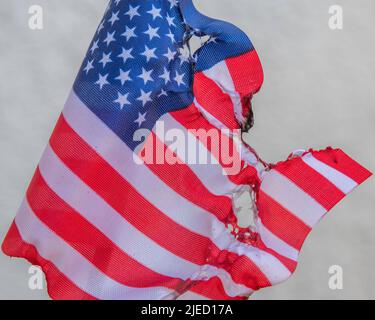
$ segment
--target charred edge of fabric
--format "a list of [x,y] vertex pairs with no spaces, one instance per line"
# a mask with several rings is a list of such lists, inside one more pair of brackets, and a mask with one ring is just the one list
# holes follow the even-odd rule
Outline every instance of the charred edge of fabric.
[[[239,191],[233,195],[233,209],[236,220],[230,219],[226,222],[226,227],[235,238],[237,240],[244,243],[252,245],[256,244],[257,238],[256,227],[256,223],[258,216],[257,198],[259,187],[258,185],[254,183]],[[247,192],[248,192],[251,200],[250,212],[251,216],[251,222],[245,227],[240,226],[237,219],[242,207],[236,205],[235,201],[241,197],[241,196]]]
[[249,94],[249,95],[243,98],[243,104],[248,107],[248,113],[249,114],[245,115],[245,122],[241,124],[241,129],[243,133],[246,132],[246,133],[250,131],[253,127],[255,122],[254,117],[254,115],[252,103],[252,99],[253,95],[251,94]]

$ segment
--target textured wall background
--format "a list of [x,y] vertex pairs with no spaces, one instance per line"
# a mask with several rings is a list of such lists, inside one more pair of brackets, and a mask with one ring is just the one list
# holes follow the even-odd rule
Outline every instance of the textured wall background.
[[[263,63],[265,74],[264,88],[254,99],[256,125],[246,138],[268,162],[285,159],[291,151],[300,148],[322,148],[328,145],[341,147],[369,169],[375,172],[375,91],[373,87],[375,80],[375,2],[371,0],[283,0],[195,0],[197,6],[206,14],[230,21],[239,26],[251,37]],[[107,0],[2,0],[0,6],[0,210],[0,238],[3,238],[15,214],[69,91],[87,48],[106,6]],[[254,295],[254,299],[340,299],[375,298],[375,234],[374,201],[375,179],[372,178],[338,205],[312,233],[303,249],[299,266],[294,276],[284,284],[264,290]],[[28,288],[28,263],[17,259],[11,260],[0,253],[0,299],[48,299],[45,289],[33,291]],[[28,28],[28,8],[34,4],[43,5],[45,24],[43,31],[33,31]],[[344,10],[344,30],[333,31],[328,28],[328,7],[335,4],[342,5]],[[328,267],[335,263],[344,268],[344,289],[333,291],[328,288]]]

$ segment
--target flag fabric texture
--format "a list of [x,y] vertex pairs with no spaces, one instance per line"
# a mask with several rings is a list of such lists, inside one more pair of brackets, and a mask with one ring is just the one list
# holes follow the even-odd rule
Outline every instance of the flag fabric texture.
[[[5,254],[26,259],[33,264],[41,266],[46,276],[50,296],[55,299],[246,299],[256,290],[277,284],[289,278],[296,268],[302,244],[313,227],[342,198],[372,174],[339,149],[311,150],[293,153],[287,160],[268,166],[242,140],[237,130],[244,128],[251,118],[251,98],[262,87],[263,71],[257,54],[251,42],[243,32],[231,24],[204,16],[196,10],[191,0],[115,0],[110,3],[91,44],[69,97],[32,180],[20,209],[2,245]],[[215,163],[202,164],[188,161],[181,150],[165,140],[156,128],[158,122],[162,123],[165,131],[175,130],[185,133],[186,140],[216,159]],[[232,199],[244,190],[251,190],[255,196],[255,227],[239,228]],[[230,173],[226,159],[210,140],[197,133],[199,129],[216,133],[220,142],[232,146],[241,166],[238,172]],[[163,157],[171,156],[180,160],[174,163],[141,162],[148,148],[158,144]],[[189,40],[195,36],[206,40],[193,56],[189,51]],[[135,138],[140,129],[150,132],[141,139]]]

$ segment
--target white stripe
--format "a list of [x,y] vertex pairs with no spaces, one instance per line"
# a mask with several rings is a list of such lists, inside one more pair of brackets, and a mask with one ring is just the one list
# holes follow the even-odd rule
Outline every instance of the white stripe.
[[[184,227],[208,238],[212,241],[222,250],[228,249],[228,246],[232,246],[234,250],[238,250],[254,262],[270,280],[275,278],[275,274],[278,273],[282,276],[289,272],[283,264],[273,256],[256,248],[246,245],[237,241],[226,228],[224,224],[211,214],[196,206],[170,188],[154,175],[146,166],[134,164],[133,153],[120,138],[116,135],[96,116],[81,102],[73,91],[63,112],[65,118],[75,131],[89,144],[95,147],[95,151],[103,157],[112,167],[138,190],[143,197],[149,201],[162,212]],[[243,248],[240,250],[236,247],[238,246]]]
[[234,83],[229,70],[225,61],[221,61],[209,69],[204,71],[204,74],[218,85],[222,90],[224,92],[229,95],[232,101],[233,106],[236,117],[238,122],[244,123],[245,119],[242,113],[242,108],[241,97],[236,90]]
[[264,180],[262,181],[261,188],[265,193],[276,201],[286,209],[300,219],[306,224],[311,227],[315,225],[327,211],[324,207],[321,206],[318,202],[283,175],[275,170],[271,170],[264,175]]
[[41,174],[51,189],[63,200],[78,212],[94,226],[102,232],[113,242],[127,254],[145,266],[154,271],[170,277],[186,279],[198,270],[198,266],[177,256],[160,246],[137,229],[116,211],[66,167],[49,146],[47,148],[39,164]]
[[229,296],[245,295],[252,292],[249,288],[233,282],[230,275],[225,270],[210,266],[199,266],[177,256],[160,246],[130,224],[91,189],[85,184],[66,167],[53,151],[51,147],[47,147],[43,156],[39,164],[39,169],[48,186],[63,200],[78,212],[93,225],[102,232],[121,249],[134,259],[150,269],[161,274],[174,278],[189,279],[193,274],[197,274],[196,279],[204,280],[205,277],[210,278],[217,275],[222,281],[225,290]]
[[332,167],[331,167],[315,158],[312,154],[306,154],[302,159],[305,163],[326,178],[345,194],[347,194],[355,188],[358,184],[353,180],[349,177],[340,172]]
[[275,251],[281,255],[290,259],[297,261],[299,251],[289,245],[281,239],[274,234],[264,226],[259,216],[256,222],[257,230],[259,234],[263,243],[269,248]]
[[70,280],[82,290],[94,297],[101,299],[115,300],[120,299],[127,299],[131,300],[136,299],[160,299],[173,293],[174,292],[164,287],[141,288],[134,288],[125,286],[108,277],[87,260],[79,253],[60,238],[38,219],[32,211],[27,202],[24,201],[16,217],[15,222],[23,240],[28,243],[34,245],[37,249],[39,254],[45,259],[50,261]]

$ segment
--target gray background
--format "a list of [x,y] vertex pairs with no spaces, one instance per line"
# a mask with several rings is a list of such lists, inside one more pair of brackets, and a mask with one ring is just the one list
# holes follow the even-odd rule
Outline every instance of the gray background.
[[[370,170],[375,171],[374,127],[375,113],[375,41],[375,2],[371,0],[235,0],[196,0],[196,5],[206,14],[230,21],[239,26],[251,37],[264,65],[265,81],[262,91],[254,98],[256,125],[246,138],[268,162],[285,159],[292,150],[308,147],[323,148],[329,145],[341,147]],[[106,6],[107,0],[2,0],[0,7],[0,238],[3,238],[14,216],[69,91],[87,48]],[[303,248],[298,269],[293,277],[283,284],[263,290],[252,297],[256,299],[320,299],[375,298],[375,249],[375,220],[374,215],[375,181],[373,177],[338,205],[314,230]],[[0,253],[0,299],[48,299],[45,289],[33,291],[28,288],[28,263],[18,259],[11,260]],[[44,7],[44,31],[33,31],[28,28],[28,7],[34,3]],[[328,7],[338,3],[344,7],[344,30],[333,31],[328,28]],[[328,288],[328,267],[335,263],[344,268],[344,289],[333,291]]]

